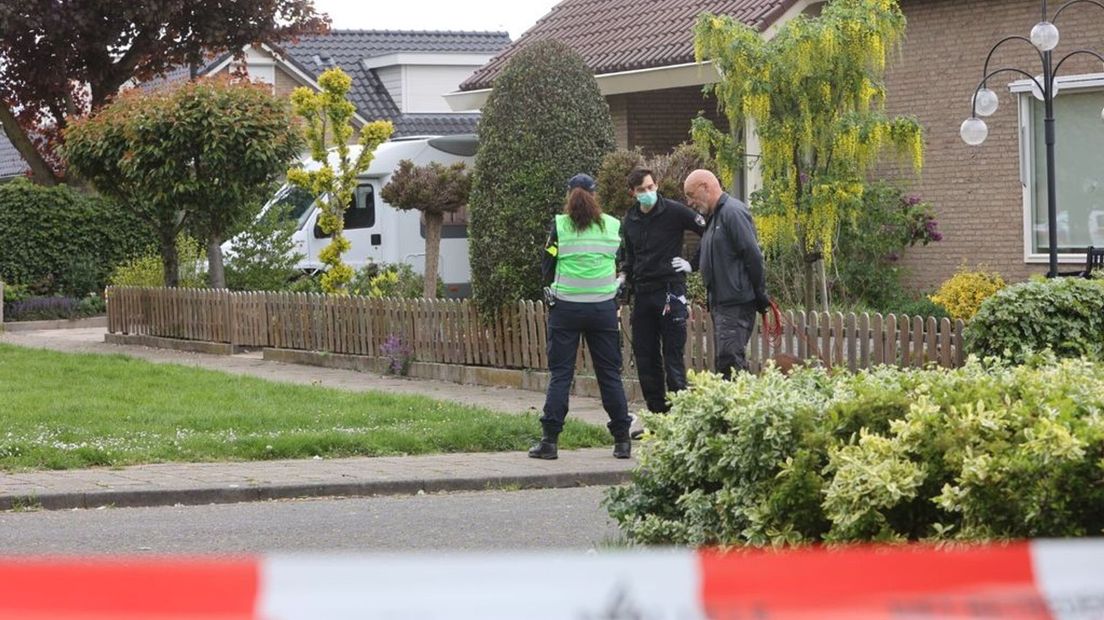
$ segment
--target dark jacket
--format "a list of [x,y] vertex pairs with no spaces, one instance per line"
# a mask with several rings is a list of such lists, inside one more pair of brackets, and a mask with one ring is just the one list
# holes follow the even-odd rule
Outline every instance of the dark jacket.
[[711,306],[728,306],[755,302],[759,305],[766,303],[765,269],[752,217],[746,205],[726,193],[722,195],[707,223],[700,250],[700,265],[702,276],[708,292]]
[[645,291],[649,288],[659,288],[670,283],[685,283],[685,274],[674,270],[671,264],[672,259],[681,255],[685,231],[690,230],[701,236],[707,223],[702,216],[682,203],[660,196],[652,210],[645,214],[636,203],[621,221],[622,247],[618,259],[619,270],[626,275],[626,282],[638,291]]

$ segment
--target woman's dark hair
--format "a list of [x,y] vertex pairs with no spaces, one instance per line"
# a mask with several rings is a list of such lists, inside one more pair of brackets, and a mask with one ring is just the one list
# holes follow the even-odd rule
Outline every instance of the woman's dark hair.
[[573,188],[569,194],[564,211],[572,221],[573,228],[577,231],[584,231],[596,222],[604,230],[604,223],[601,210],[593,193],[581,188]]

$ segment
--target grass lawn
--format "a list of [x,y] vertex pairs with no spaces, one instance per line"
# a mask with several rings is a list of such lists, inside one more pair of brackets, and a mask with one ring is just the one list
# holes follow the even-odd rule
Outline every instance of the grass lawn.
[[[79,355],[27,349],[0,344],[0,469],[60,469],[176,461],[217,461],[522,450],[539,435],[539,423],[534,415],[511,415],[419,397],[379,393],[352,393],[327,388],[285,384],[182,366],[155,364],[122,356]],[[570,420],[561,439],[561,448],[603,446],[611,441],[606,429]]]

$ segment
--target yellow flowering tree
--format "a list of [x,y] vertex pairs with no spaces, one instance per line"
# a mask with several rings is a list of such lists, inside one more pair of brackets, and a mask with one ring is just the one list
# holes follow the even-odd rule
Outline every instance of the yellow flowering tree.
[[[852,220],[861,207],[866,179],[884,152],[893,151],[919,171],[923,162],[922,126],[912,117],[889,118],[884,112],[884,75],[888,51],[895,48],[904,34],[905,20],[896,0],[832,0],[819,17],[800,16],[786,23],[772,39],[765,40],[758,31],[727,16],[702,14],[695,25],[695,50],[698,61],[711,60],[723,78],[711,87],[732,128],[744,127],[745,119],[753,121],[760,145],[759,160],[764,186],[751,198],[760,240],[767,250],[796,245],[805,261],[805,305],[814,307],[814,266],[818,260],[831,261],[840,224]],[[694,143],[717,162],[724,183],[730,186],[745,160],[743,132],[724,133],[703,117],[693,124]]]
[[[301,87],[293,92],[291,98],[293,111],[306,120],[306,135],[312,158],[322,165],[316,172],[295,168],[288,171],[288,181],[320,198],[321,212],[317,221],[322,231],[332,236],[331,242],[320,253],[320,260],[328,267],[320,282],[326,294],[348,294],[347,286],[354,275],[354,270],[342,261],[342,255],[351,247],[348,239],[343,235],[344,213],[353,198],[359,174],[368,168],[377,147],[388,139],[394,131],[390,121],[375,121],[362,127],[358,144],[363,148],[351,159],[349,144],[354,132],[351,122],[356,107],[346,97],[351,85],[351,78],[339,68],[331,68],[319,77],[320,92]],[[331,138],[335,146],[334,158],[329,157],[327,140]]]

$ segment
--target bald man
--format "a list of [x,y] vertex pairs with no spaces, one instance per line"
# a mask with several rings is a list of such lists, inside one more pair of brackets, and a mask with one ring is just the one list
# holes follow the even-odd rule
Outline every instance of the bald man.
[[751,214],[746,205],[724,192],[717,177],[707,170],[695,170],[684,181],[684,190],[688,204],[706,215],[707,221],[700,248],[700,270],[707,290],[709,307],[714,324],[715,369],[730,380],[734,369],[747,371],[746,349],[754,327],[756,313],[763,314],[770,308],[770,300],[766,291],[764,263]]

